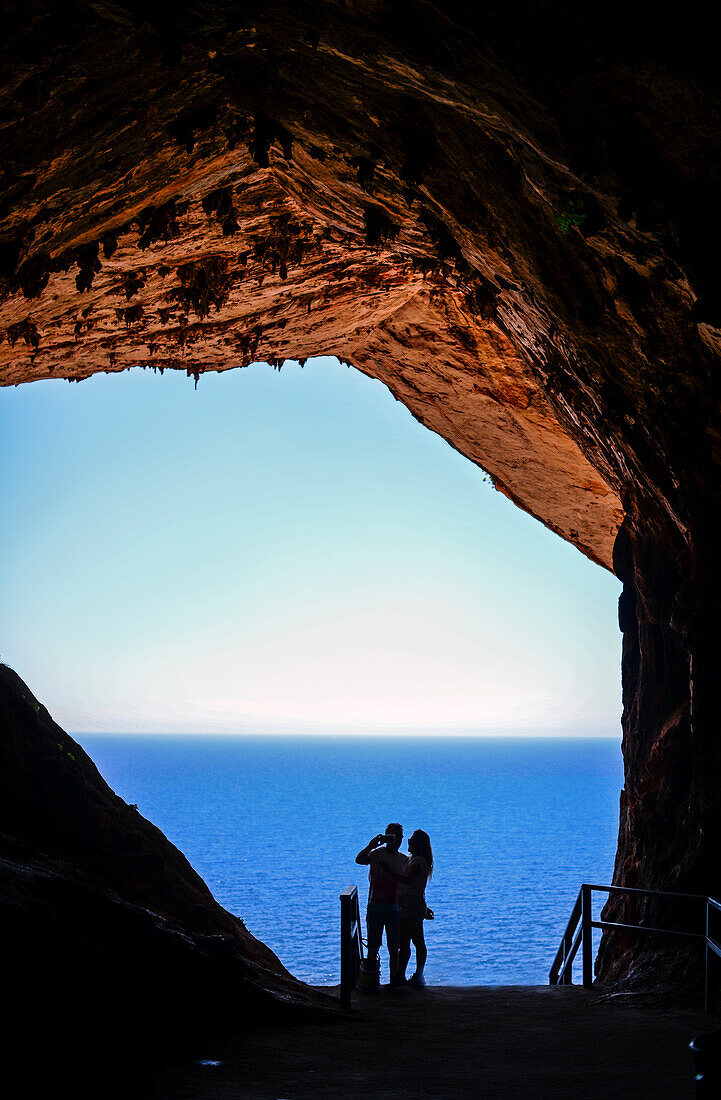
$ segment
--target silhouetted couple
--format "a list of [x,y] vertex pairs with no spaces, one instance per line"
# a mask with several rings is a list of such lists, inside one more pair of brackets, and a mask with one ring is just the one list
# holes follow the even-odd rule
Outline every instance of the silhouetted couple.
[[425,895],[426,884],[433,872],[433,857],[429,835],[422,830],[415,830],[408,843],[410,857],[399,851],[403,838],[403,828],[399,823],[389,823],[384,834],[376,835],[356,857],[356,863],[369,866],[369,893],[367,913],[367,957],[374,963],[378,961],[384,929],[390,962],[390,986],[406,985],[406,969],[410,958],[412,942],[416,952],[416,970],[408,981],[410,985],[425,986],[424,969],[427,956],[423,925],[427,914],[432,918],[432,911],[427,909]]

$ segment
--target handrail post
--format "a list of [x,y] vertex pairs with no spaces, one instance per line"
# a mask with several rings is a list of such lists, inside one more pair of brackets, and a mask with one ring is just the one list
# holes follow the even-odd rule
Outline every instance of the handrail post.
[[340,999],[342,1007],[348,1010],[351,1006],[351,994],[357,983],[360,962],[363,957],[363,950],[357,885],[351,885],[340,894],[340,936],[341,940],[340,963]]
[[584,988],[590,988],[593,984],[592,961],[592,928],[591,924],[592,918],[591,904],[592,900],[591,887],[583,883],[581,890],[582,895],[581,907],[582,941],[581,945],[582,953],[582,979]]
[[716,957],[710,946],[711,928],[711,906],[710,901],[707,897],[706,906],[706,918],[705,965],[704,990],[704,1008],[706,1013],[712,1013],[714,999],[712,991],[712,973],[714,964]]
[[355,930],[353,938],[353,988],[357,986],[359,976],[360,964],[364,957],[363,952],[363,945],[361,929],[361,924],[360,907],[357,888],[354,893],[352,919]]
[[341,1006],[346,1009],[350,1008],[351,1000],[351,969],[352,965],[350,932],[351,928],[351,896],[345,891],[340,896],[341,964],[340,983],[341,987],[340,996]]

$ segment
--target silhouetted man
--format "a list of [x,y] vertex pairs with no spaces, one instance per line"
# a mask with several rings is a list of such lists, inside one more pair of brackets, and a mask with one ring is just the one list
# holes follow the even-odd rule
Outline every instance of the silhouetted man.
[[369,865],[369,879],[370,885],[367,912],[367,940],[368,958],[378,959],[385,928],[390,965],[390,985],[399,984],[398,963],[401,913],[399,899],[399,883],[380,866],[382,860],[398,873],[403,871],[409,858],[398,851],[403,838],[403,827],[397,823],[389,823],[384,834],[377,834],[356,857],[356,864]]

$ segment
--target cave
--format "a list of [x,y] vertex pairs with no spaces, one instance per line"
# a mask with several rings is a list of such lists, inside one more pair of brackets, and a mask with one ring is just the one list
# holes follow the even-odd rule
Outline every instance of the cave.
[[[721,317],[716,267],[721,237],[716,198],[721,178],[719,71],[710,32],[687,9],[683,19],[642,4],[580,9],[569,3],[520,0],[484,5],[397,0],[147,4],[73,2],[5,6],[3,17],[0,215],[0,382],[6,386],[141,367],[190,375],[330,353],[385,384],[416,418],[489,473],[497,489],[621,580],[624,784],[614,883],[705,895],[719,892],[720,710],[718,537]],[[69,933],[61,913],[92,894],[100,921],[142,947],[161,973],[180,968],[227,1005],[230,972],[243,984],[246,1011],[329,1011],[217,905],[192,870],[110,793],[87,759],[72,795],[65,772],[76,750],[18,678],[8,671],[1,676],[4,723],[2,826],[12,934],[40,940],[49,910],[56,943]],[[698,956],[678,943],[607,935],[595,964],[598,982],[688,988],[698,982]],[[616,921],[639,917],[632,901],[614,900],[606,911]],[[99,958],[100,946],[75,930],[78,957]],[[166,855],[173,866],[161,890],[152,869]],[[118,946],[114,974],[128,964]],[[133,859],[114,862],[119,844]]]

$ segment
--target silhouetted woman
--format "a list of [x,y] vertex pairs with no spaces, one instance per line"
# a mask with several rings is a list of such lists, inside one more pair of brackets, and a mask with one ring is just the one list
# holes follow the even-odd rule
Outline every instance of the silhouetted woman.
[[398,983],[403,984],[413,942],[416,952],[416,969],[407,984],[425,986],[424,968],[427,957],[423,923],[427,909],[425,894],[426,883],[433,873],[433,856],[429,835],[421,829],[415,831],[409,839],[408,846],[411,858],[403,872],[397,872],[381,861],[384,869],[401,884],[400,899],[401,915]]

